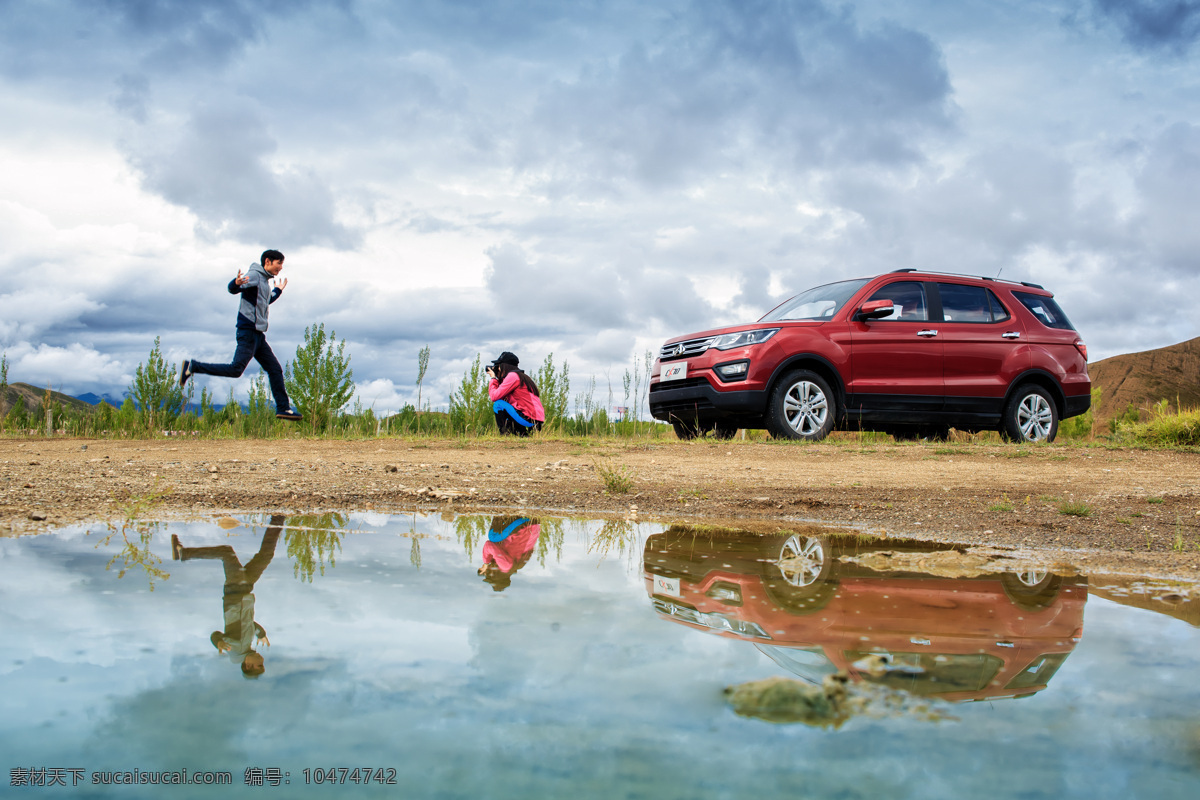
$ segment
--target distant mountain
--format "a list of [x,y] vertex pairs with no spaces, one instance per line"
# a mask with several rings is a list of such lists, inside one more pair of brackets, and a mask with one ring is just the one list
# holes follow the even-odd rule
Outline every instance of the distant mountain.
[[[24,383],[12,383],[0,395],[0,416],[7,414],[15,404],[18,397],[23,397],[26,409],[31,409],[41,403],[46,390]],[[90,392],[77,396],[71,396],[52,390],[52,397],[64,406],[88,413],[93,413],[101,402],[106,402],[119,409],[125,400],[124,396],[119,397],[108,394],[99,395]],[[198,402],[188,403],[184,410],[199,414],[201,410]],[[213,408],[218,411],[223,410],[225,403],[214,403]],[[248,403],[239,403],[243,411],[248,411]]]
[[[24,398],[25,409],[31,409],[41,403],[46,393],[46,389],[19,382],[8,385],[0,395],[0,414],[6,414],[16,403],[18,398]],[[72,408],[79,411],[90,412],[95,410],[94,406],[84,401],[60,392],[51,391],[51,395],[55,402],[61,403],[65,407]]]
[[76,398],[94,406],[102,402],[106,402],[115,407],[119,408],[123,403],[125,397],[115,397],[109,394],[99,395],[91,392],[76,396]]
[[1200,408],[1200,337],[1185,342],[1154,350],[1115,356],[1087,366],[1094,387],[1099,385],[1103,389],[1100,406],[1095,413],[1097,421],[1106,421],[1123,412],[1130,404],[1138,408],[1147,408],[1162,399],[1168,400],[1173,410],[1178,404],[1185,408]]

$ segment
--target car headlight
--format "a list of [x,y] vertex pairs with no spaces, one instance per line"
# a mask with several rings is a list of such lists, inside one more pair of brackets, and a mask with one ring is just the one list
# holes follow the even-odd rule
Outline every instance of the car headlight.
[[758,344],[765,342],[778,332],[779,328],[770,328],[745,331],[720,335],[713,340],[709,347],[721,350],[726,350]]

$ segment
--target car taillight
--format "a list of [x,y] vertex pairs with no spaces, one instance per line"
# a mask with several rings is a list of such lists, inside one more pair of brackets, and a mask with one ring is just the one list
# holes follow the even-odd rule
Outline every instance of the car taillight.
[[1088,357],[1088,353],[1086,344],[1081,340],[1077,339],[1074,343],[1075,348],[1080,352],[1086,362]]

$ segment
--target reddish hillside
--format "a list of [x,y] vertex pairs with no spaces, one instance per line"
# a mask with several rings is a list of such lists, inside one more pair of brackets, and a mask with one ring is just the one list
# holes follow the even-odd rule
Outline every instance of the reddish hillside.
[[1103,391],[1100,406],[1096,413],[1097,421],[1107,420],[1122,412],[1131,404],[1138,408],[1147,408],[1162,399],[1167,399],[1174,410],[1177,402],[1185,408],[1200,408],[1200,337],[1178,344],[1150,351],[1115,356],[1089,365],[1088,369],[1093,385],[1102,387]]

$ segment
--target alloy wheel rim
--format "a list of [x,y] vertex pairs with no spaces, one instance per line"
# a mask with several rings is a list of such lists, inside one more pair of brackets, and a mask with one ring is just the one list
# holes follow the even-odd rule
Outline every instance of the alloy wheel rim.
[[814,383],[807,381],[800,381],[790,387],[785,397],[784,412],[787,423],[794,431],[804,436],[816,434],[824,426],[828,413],[828,402],[823,391]]
[[1039,394],[1030,394],[1023,398],[1018,407],[1017,419],[1018,425],[1024,439],[1028,441],[1040,441],[1046,439],[1049,435],[1053,419],[1053,415],[1048,400]]
[[781,548],[779,567],[783,579],[793,586],[802,587],[809,586],[818,580],[825,563],[825,559],[823,547],[818,539],[807,537],[802,540],[797,536],[791,536],[786,540]]

